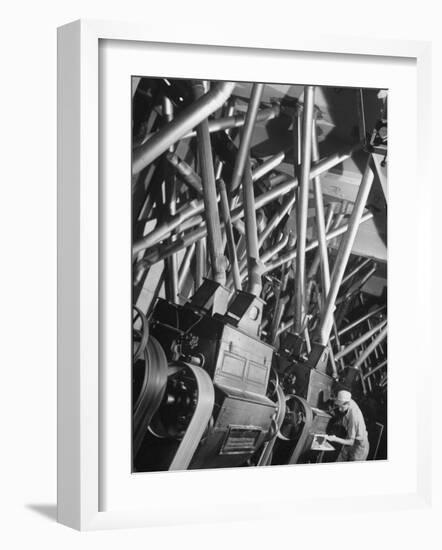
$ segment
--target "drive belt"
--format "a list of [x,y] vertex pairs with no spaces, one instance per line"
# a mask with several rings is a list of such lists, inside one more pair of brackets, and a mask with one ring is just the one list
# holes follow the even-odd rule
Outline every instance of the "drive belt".
[[214,389],[212,380],[206,371],[199,367],[187,363],[182,367],[189,370],[195,378],[198,392],[196,406],[192,418],[169,467],[169,470],[183,470],[187,469],[208,424],[211,418],[215,399]]
[[296,464],[304,449],[309,435],[313,420],[313,412],[310,406],[306,400],[298,396],[293,397],[300,402],[304,409],[305,413],[305,417],[304,426],[302,429],[300,436],[290,457],[288,464]]
[[271,439],[266,443],[263,451],[257,464],[259,466],[264,466],[269,464],[271,460],[273,448],[280,432],[280,429],[284,420],[286,412],[286,406],[285,395],[282,389],[277,383],[276,390],[278,405],[276,416],[273,420],[275,432]]
[[144,363],[145,369],[143,381],[139,396],[134,406],[133,426],[134,456],[137,454],[149,425],[162,400],[166,388],[168,372],[168,365],[165,353],[159,342],[151,335],[144,349]]

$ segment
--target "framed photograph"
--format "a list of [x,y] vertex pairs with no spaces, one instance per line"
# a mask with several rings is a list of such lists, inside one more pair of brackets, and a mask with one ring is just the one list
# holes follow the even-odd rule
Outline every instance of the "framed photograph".
[[[430,434],[424,422],[429,405],[424,392],[430,362],[427,354],[430,256],[420,244],[430,238],[424,210],[430,187],[427,149],[429,112],[430,45],[425,43],[344,38],[308,39],[300,35],[267,45],[262,37],[207,40],[164,34],[132,24],[78,21],[59,28],[58,87],[59,288],[58,423],[58,520],[78,530],[291,516],[313,510],[319,514],[349,500],[362,509],[422,506],[430,499],[431,474],[427,464]],[[404,345],[410,319],[420,319],[411,341]],[[418,380],[415,373],[416,356],[423,363]]]

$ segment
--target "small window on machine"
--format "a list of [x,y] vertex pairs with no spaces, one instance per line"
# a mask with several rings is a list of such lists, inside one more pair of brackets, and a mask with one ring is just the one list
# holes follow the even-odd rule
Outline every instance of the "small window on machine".
[[387,246],[388,90],[316,86],[302,83],[250,83],[137,76],[132,77],[132,269],[133,277],[132,464],[134,472],[241,467],[387,459]]

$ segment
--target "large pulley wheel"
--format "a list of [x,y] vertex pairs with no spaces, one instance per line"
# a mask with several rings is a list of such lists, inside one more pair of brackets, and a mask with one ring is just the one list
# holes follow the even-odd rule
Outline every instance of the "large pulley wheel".
[[179,365],[174,364],[169,367],[167,383],[162,402],[160,406],[152,420],[149,430],[155,437],[179,440],[182,439],[193,416],[198,399],[198,388],[193,372],[189,370],[185,364]]
[[279,435],[280,439],[290,442],[293,445],[288,464],[296,464],[305,450],[313,420],[313,412],[311,407],[306,400],[296,395],[288,395],[286,398],[286,413]]
[[296,395],[288,395],[286,398],[286,405],[285,416],[280,429],[279,437],[284,440],[289,441],[295,441],[299,436],[305,424],[305,409],[302,403]]
[[174,458],[169,466],[171,470],[187,469],[190,463],[194,453],[210,424],[212,417],[215,395],[212,380],[206,371],[199,367],[182,362],[169,364],[169,374],[167,386],[162,402],[149,427],[150,433],[156,437],[173,439],[179,442]]

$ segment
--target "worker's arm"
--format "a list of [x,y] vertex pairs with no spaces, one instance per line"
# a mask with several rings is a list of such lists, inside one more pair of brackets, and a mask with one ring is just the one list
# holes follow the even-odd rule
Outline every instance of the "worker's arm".
[[326,439],[331,442],[335,442],[346,446],[352,446],[354,443],[354,438],[344,439],[345,438],[340,438],[334,435],[326,435]]
[[334,435],[327,435],[328,441],[335,442],[345,446],[352,446],[355,441],[357,432],[357,428],[354,415],[351,410],[348,413],[348,417],[346,429],[347,433],[345,438],[341,438]]

